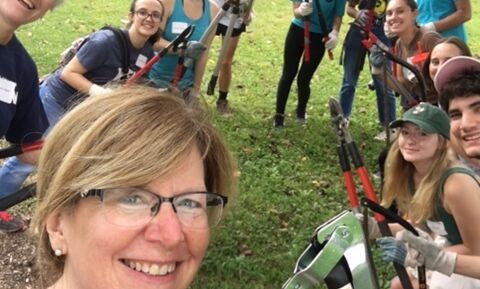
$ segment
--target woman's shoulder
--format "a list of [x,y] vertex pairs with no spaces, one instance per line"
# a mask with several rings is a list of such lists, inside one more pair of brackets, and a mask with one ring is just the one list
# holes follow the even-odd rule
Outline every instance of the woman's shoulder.
[[458,165],[449,168],[444,172],[442,177],[444,178],[443,191],[444,198],[454,198],[461,197],[473,192],[480,192],[480,181],[478,177],[474,171],[464,166]]

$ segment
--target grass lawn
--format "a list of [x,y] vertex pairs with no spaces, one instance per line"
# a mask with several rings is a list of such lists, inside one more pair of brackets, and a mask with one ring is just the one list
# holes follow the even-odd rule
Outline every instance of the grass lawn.
[[[234,207],[229,211],[219,231],[215,232],[202,269],[192,288],[213,289],[226,288],[230,289],[279,288],[292,273],[296,260],[307,244],[314,228],[347,208],[347,200],[335,149],[335,139],[331,129],[327,101],[330,96],[337,96],[343,68],[338,63],[342,43],[336,47],[334,60],[324,59],[312,80],[311,89],[312,93],[308,108],[308,124],[304,128],[295,123],[296,87],[293,86],[287,108],[286,128],[279,131],[271,129],[277,83],[281,73],[284,38],[291,19],[291,3],[284,0],[262,0],[255,3],[256,18],[241,39],[234,63],[234,71],[229,100],[233,110],[233,116],[228,118],[220,117],[214,110],[216,98],[205,94],[206,84],[210,78],[209,72],[205,74],[203,91],[205,104],[217,126],[224,134],[237,160],[241,171],[239,195]],[[68,0],[53,13],[46,15],[44,19],[21,29],[18,34],[38,64],[40,75],[46,74],[54,68],[60,54],[74,39],[106,24],[121,25],[120,20],[126,16],[130,3],[124,0],[96,1],[92,0],[76,1]],[[359,81],[352,114],[351,131],[363,157],[367,170],[374,172],[377,155],[384,144],[372,138],[379,132],[374,93],[366,89],[370,76],[364,71]],[[480,18],[477,1],[472,1],[474,14],[468,25],[470,47],[475,54],[480,51],[479,30]],[[378,261],[380,286],[385,289],[392,274],[391,266]],[[213,68],[218,52],[219,42],[218,38],[210,52],[209,71]],[[345,15],[341,40],[348,27],[349,17]]]

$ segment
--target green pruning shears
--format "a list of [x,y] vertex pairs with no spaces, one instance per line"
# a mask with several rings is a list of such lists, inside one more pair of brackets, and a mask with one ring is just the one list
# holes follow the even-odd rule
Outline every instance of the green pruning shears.
[[367,260],[367,250],[363,231],[360,223],[355,217],[351,211],[345,211],[321,225],[316,229],[310,243],[298,259],[294,271],[294,275],[288,279],[282,287],[282,289],[307,289],[316,286],[322,282],[326,283],[328,288],[375,288],[376,278]]

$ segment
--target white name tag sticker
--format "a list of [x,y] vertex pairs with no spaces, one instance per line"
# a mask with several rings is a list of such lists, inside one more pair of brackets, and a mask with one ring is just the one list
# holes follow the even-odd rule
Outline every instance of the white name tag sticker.
[[188,26],[188,23],[184,22],[172,22],[172,31],[170,31],[174,34],[179,34],[185,30]]
[[16,83],[2,77],[0,77],[0,101],[9,104],[16,104],[17,102],[17,94],[15,91],[15,89],[17,85]]
[[430,230],[436,234],[441,236],[445,236],[448,235],[448,234],[443,224],[443,222],[436,222],[428,220],[427,221],[427,225]]
[[141,54],[138,55],[135,65],[136,65],[136,66],[141,68],[142,67],[146,64],[147,60],[147,57]]

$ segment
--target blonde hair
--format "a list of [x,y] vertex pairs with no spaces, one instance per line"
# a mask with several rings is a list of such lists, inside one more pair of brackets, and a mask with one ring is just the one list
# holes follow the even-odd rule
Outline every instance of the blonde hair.
[[413,165],[404,159],[399,149],[398,138],[393,143],[388,153],[385,169],[385,180],[382,192],[382,206],[389,207],[395,202],[401,214],[408,214],[411,219],[417,223],[421,223],[434,216],[435,200],[436,194],[439,194],[440,177],[444,171],[454,165],[455,161],[448,152],[447,140],[443,136],[438,135],[440,142],[434,159],[428,172],[418,185],[414,192],[412,192],[413,186],[413,173],[415,169]]
[[38,203],[32,224],[38,237],[37,259],[42,281],[49,283],[59,278],[63,271],[64,259],[54,256],[46,229],[46,221],[51,215],[72,210],[79,198],[79,193],[87,189],[125,186],[144,186],[158,178],[164,176],[179,165],[188,155],[195,145],[203,157],[205,172],[205,184],[208,191],[232,197],[235,192],[236,185],[234,175],[235,165],[227,148],[222,139],[201,109],[186,106],[184,101],[165,92],[146,87],[118,88],[107,95],[89,98],[69,112],[58,122],[47,137],[39,160],[37,186]]

